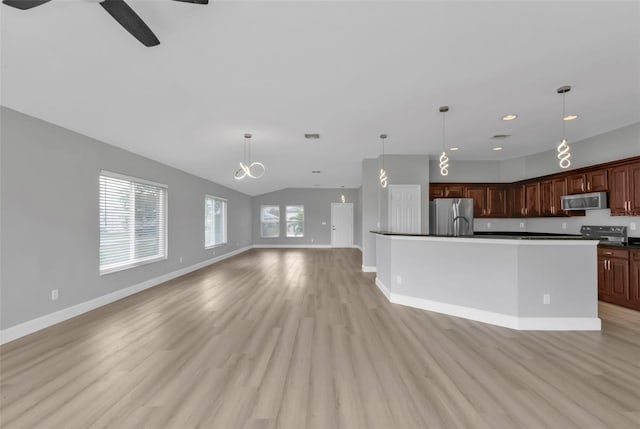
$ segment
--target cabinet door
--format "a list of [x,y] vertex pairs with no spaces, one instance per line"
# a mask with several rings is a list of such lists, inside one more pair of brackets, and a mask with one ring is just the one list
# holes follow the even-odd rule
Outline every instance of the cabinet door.
[[631,212],[635,215],[640,215],[640,163],[630,165],[628,168],[629,174],[629,205]]
[[607,263],[607,258],[598,256],[597,266],[598,278],[597,284],[598,286],[598,298],[604,300],[610,295],[609,291],[609,287]]
[[465,198],[473,198],[474,212],[474,218],[485,217],[486,215],[486,186],[467,186],[465,192]]
[[511,217],[524,217],[524,189],[523,185],[513,185],[508,188],[508,210]]
[[611,258],[609,260],[609,269],[611,277],[611,282],[610,295],[611,301],[623,305],[628,306],[630,305],[629,282],[629,261],[625,259]]
[[638,309],[640,309],[640,250],[635,251],[631,251],[630,264],[630,268],[629,291],[631,307]]
[[503,217],[507,216],[507,191],[505,187],[501,186],[488,186],[486,189],[487,214],[492,217]]
[[586,192],[586,178],[585,174],[576,174],[567,177],[567,190],[568,194],[577,194]]
[[524,201],[525,217],[537,217],[540,215],[539,206],[540,208],[539,193],[539,183],[531,183],[524,185]]
[[546,181],[540,182],[539,188],[540,192],[540,216],[553,216],[553,182],[550,180]]
[[430,201],[434,199],[435,198],[443,198],[444,196],[444,185],[440,184],[430,183],[429,186],[429,199]]
[[628,186],[629,184],[629,166],[621,166],[617,167],[611,168],[609,176],[609,183],[610,187],[609,192],[609,204],[612,214],[627,214],[627,204],[629,192]]
[[562,178],[560,179],[553,179],[553,190],[552,211],[554,215],[559,216],[563,216],[567,213],[561,209],[561,197],[567,194],[567,178]]
[[445,198],[464,198],[464,186],[462,185],[445,185],[444,190],[444,194]]
[[587,192],[604,192],[608,191],[608,171],[605,169],[600,170],[588,171],[586,174],[586,188]]

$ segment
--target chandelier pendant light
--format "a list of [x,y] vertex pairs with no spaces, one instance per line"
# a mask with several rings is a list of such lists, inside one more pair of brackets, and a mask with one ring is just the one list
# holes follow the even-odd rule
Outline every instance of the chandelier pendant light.
[[443,122],[442,128],[443,150],[440,156],[439,160],[440,174],[443,176],[447,176],[449,171],[448,172],[449,164],[449,159],[446,153],[446,136],[445,119],[445,115],[449,110],[449,106],[440,106],[439,111],[443,114],[442,117]]
[[563,100],[562,116],[563,132],[563,137],[558,146],[557,147],[557,157],[559,161],[559,166],[564,169],[568,168],[572,164],[570,159],[571,155],[570,151],[570,147],[567,143],[566,134],[566,116],[565,105],[566,107],[565,98],[567,93],[571,90],[571,86],[566,85],[557,89],[557,94],[562,94]]
[[266,170],[265,166],[260,162],[255,161],[251,163],[250,139],[252,138],[252,134],[248,133],[244,133],[244,160],[239,163],[240,168],[235,172],[234,176],[236,180],[241,180],[247,177],[254,179],[258,179],[262,177]]
[[386,188],[388,184],[388,179],[386,171],[384,167],[385,149],[385,139],[387,138],[387,134],[382,134],[381,133],[380,138],[382,142],[382,167],[379,172],[379,178],[380,184],[382,188]]

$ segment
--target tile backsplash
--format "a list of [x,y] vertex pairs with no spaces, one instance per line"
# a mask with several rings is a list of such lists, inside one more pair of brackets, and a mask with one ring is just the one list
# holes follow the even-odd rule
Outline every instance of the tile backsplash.
[[628,230],[628,235],[632,237],[640,237],[640,217],[636,216],[611,216],[609,208],[601,210],[592,210],[586,211],[586,216],[571,217],[565,218],[538,218],[516,219],[474,219],[474,231],[517,231],[555,233],[579,234],[581,225],[600,225],[627,226]]

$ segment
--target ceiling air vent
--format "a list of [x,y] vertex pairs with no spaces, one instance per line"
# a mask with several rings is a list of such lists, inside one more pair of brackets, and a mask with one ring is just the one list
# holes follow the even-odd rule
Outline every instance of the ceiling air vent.
[[315,140],[320,138],[320,135],[317,133],[304,133],[305,139]]
[[491,137],[493,139],[505,139],[511,136],[512,135],[504,134],[497,134]]

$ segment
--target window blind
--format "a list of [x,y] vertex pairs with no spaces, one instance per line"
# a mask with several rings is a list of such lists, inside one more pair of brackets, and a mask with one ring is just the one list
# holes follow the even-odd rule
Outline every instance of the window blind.
[[205,198],[205,248],[211,247],[223,244],[227,242],[227,200],[207,195]]
[[100,274],[117,271],[166,258],[167,238],[166,206],[167,192],[166,185],[159,184],[103,171],[99,176],[100,190]]

